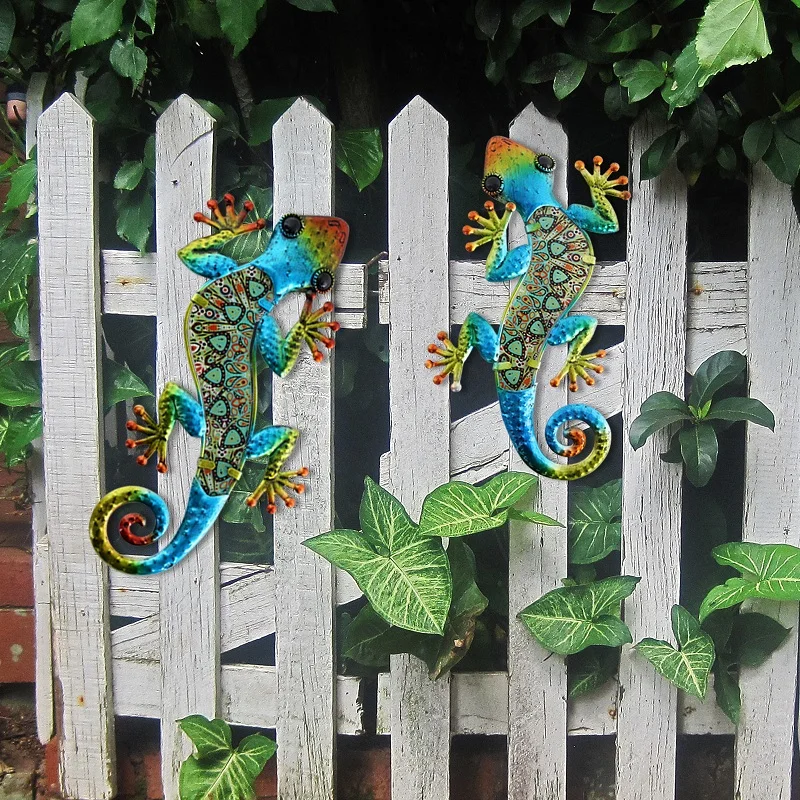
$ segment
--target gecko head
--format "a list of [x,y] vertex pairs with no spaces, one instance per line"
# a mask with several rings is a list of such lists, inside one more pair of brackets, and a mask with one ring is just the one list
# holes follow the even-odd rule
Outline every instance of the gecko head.
[[341,261],[349,237],[349,225],[343,220],[336,217],[302,215],[289,212],[281,218],[275,226],[268,250],[263,256],[269,256],[265,267],[273,279],[277,298],[289,292],[304,292],[325,293],[332,289],[336,270]]
[[552,194],[553,174],[556,165],[553,158],[545,154],[536,152],[506,137],[496,136],[489,140],[486,150],[483,183],[484,192],[493,199],[501,203],[514,202],[518,207],[526,218],[544,199]]

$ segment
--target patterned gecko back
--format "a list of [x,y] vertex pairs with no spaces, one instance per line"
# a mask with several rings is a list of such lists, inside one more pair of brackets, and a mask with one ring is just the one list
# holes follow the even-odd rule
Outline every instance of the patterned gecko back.
[[498,365],[496,379],[498,387],[508,391],[518,391],[530,388],[533,384],[545,344],[547,334],[580,294],[591,276],[594,260],[591,242],[583,232],[559,207],[543,206],[535,210],[527,223],[532,245],[531,262],[527,272],[521,279],[509,303],[500,332]]
[[265,311],[259,304],[260,300],[272,297],[272,284],[266,273],[257,267],[250,265],[205,284],[193,298],[185,317],[185,330],[189,356],[200,398],[206,414],[206,431],[196,476],[209,496],[227,495],[240,476],[247,442],[251,434],[255,418],[256,400],[254,340],[258,324]]

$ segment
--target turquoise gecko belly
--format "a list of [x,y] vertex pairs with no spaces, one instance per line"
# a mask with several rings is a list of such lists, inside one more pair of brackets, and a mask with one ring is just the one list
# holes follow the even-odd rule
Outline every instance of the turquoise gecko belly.
[[529,268],[517,285],[506,309],[500,331],[496,377],[497,387],[507,391],[522,391],[530,388],[534,383],[548,333],[579,297],[591,276],[594,262],[593,250],[588,236],[559,207],[543,206],[535,210],[527,224],[531,247],[531,260]]
[[265,312],[258,301],[270,296],[273,287],[269,278],[261,269],[249,266],[205,284],[193,298],[184,320],[187,348],[206,422],[206,429],[196,477],[209,496],[229,494],[240,475],[245,462],[245,451],[254,427],[256,404],[255,362],[254,342],[259,322]]

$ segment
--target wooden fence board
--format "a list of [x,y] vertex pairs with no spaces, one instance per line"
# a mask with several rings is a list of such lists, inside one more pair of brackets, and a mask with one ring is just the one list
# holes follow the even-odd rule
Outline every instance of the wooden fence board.
[[[185,94],[171,104],[156,123],[156,235],[158,258],[156,382],[159,393],[167,381],[174,381],[193,392],[194,384],[186,352],[183,309],[205,280],[187,269],[176,256],[178,249],[207,230],[191,219],[194,212],[205,208],[205,202],[213,193],[214,143],[214,119]],[[217,715],[219,700],[219,646],[217,633],[219,624],[219,576],[216,526],[183,561],[152,580],[159,583],[162,708],[161,721],[162,778],[165,797],[177,797],[179,766],[192,750],[190,741],[179,729],[176,721],[190,714]],[[169,472],[158,479],[159,492],[173,513],[172,531],[176,530],[186,506],[200,451],[200,440],[191,438],[177,425],[169,447]]]
[[[389,323],[389,403],[391,419],[389,473],[391,489],[416,520],[426,493],[449,479],[449,394],[445,384],[436,388],[424,366],[427,345],[434,341],[436,332],[448,326],[448,123],[422,97],[415,97],[389,125],[389,203],[388,246],[393,273],[399,278],[390,284],[391,311]],[[392,695],[391,726],[392,800],[441,800],[449,797],[449,675],[433,683],[424,664],[412,656],[404,655],[391,657]]]
[[[686,330],[686,190],[684,180],[672,166],[659,178],[649,181],[638,180],[640,155],[658,133],[657,126],[646,119],[632,127],[630,164],[632,191],[628,230],[628,273],[623,430],[627,431],[643,400],[656,391],[667,390],[683,395]],[[634,451],[625,439],[623,446],[622,574],[640,576],[642,580],[632,597],[624,603],[624,616],[636,643],[646,636],[671,640],[670,607],[679,600],[681,517],[681,466],[663,462],[658,455],[666,449],[668,437],[665,431],[652,437],[641,449]],[[677,690],[629,647],[624,647],[620,667],[621,696],[617,730],[617,795],[620,800],[673,800],[675,780]]]
[[[766,402],[776,417],[775,435],[760,427],[746,425],[746,471],[743,540],[765,543],[785,543],[800,547],[800,448],[797,441],[800,425],[796,373],[800,358],[797,332],[800,327],[800,273],[798,261],[800,233],[788,186],[780,184],[763,164],[753,167],[749,215],[749,394]],[[737,800],[752,800],[763,795],[766,786],[771,799],[786,800],[791,797],[797,675],[798,613],[797,603],[760,603],[756,610],[774,616],[786,627],[792,628],[787,641],[760,668],[742,668],[741,683],[742,708],[736,743],[735,788]]]
[[97,244],[95,134],[93,119],[73,96],[65,94],[41,116],[38,127],[41,340],[47,517],[50,521],[50,543],[54,656],[63,698],[60,755],[63,793],[70,798],[111,798],[115,791],[113,726],[106,566],[97,558],[87,535],[88,518],[103,489],[102,384],[100,373],[100,294],[99,249]]
[[[278,692],[278,795],[281,800],[328,800],[335,795],[335,682],[336,669],[334,627],[335,575],[330,564],[301,545],[303,540],[333,528],[333,419],[332,396],[333,366],[332,351],[318,365],[305,350],[289,377],[273,380],[273,423],[289,425],[301,431],[297,446],[289,462],[295,468],[305,464],[311,471],[307,490],[293,509],[279,508],[274,525],[274,545],[277,586],[276,601]],[[305,99],[298,99],[276,124],[273,132],[275,219],[291,211],[301,214],[329,215],[333,208],[333,130],[329,121]],[[285,299],[274,314],[285,331],[298,319],[304,298],[300,296]]]
[[[559,586],[567,571],[567,539],[563,528],[547,528],[511,520],[509,527],[508,729],[508,800],[526,800],[539,796],[555,800],[566,797],[567,723],[566,691],[567,675],[565,659],[553,655],[540,645],[516,614],[543,594]],[[552,156],[558,166],[554,182],[555,197],[565,206],[567,199],[566,183],[568,150],[567,136],[559,122],[542,116],[531,103],[511,124],[510,137],[538,152]],[[566,384],[555,390],[549,386],[549,377],[557,372],[565,356],[565,348],[547,348],[538,374],[537,431],[542,433],[549,415],[568,402]],[[539,480],[536,509],[566,522],[568,485],[565,481]],[[514,470],[529,472],[513,448],[510,452],[510,467]],[[524,243],[526,235],[519,223],[511,237],[511,244]],[[551,458],[556,459],[540,435],[540,443]]]

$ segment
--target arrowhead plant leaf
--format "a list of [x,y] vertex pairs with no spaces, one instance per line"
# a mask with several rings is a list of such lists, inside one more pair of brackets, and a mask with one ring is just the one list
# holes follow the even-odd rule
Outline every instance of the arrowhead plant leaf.
[[579,487],[573,492],[569,520],[569,559],[571,564],[589,564],[600,560],[621,546],[622,480],[614,480],[602,486],[594,488]]

